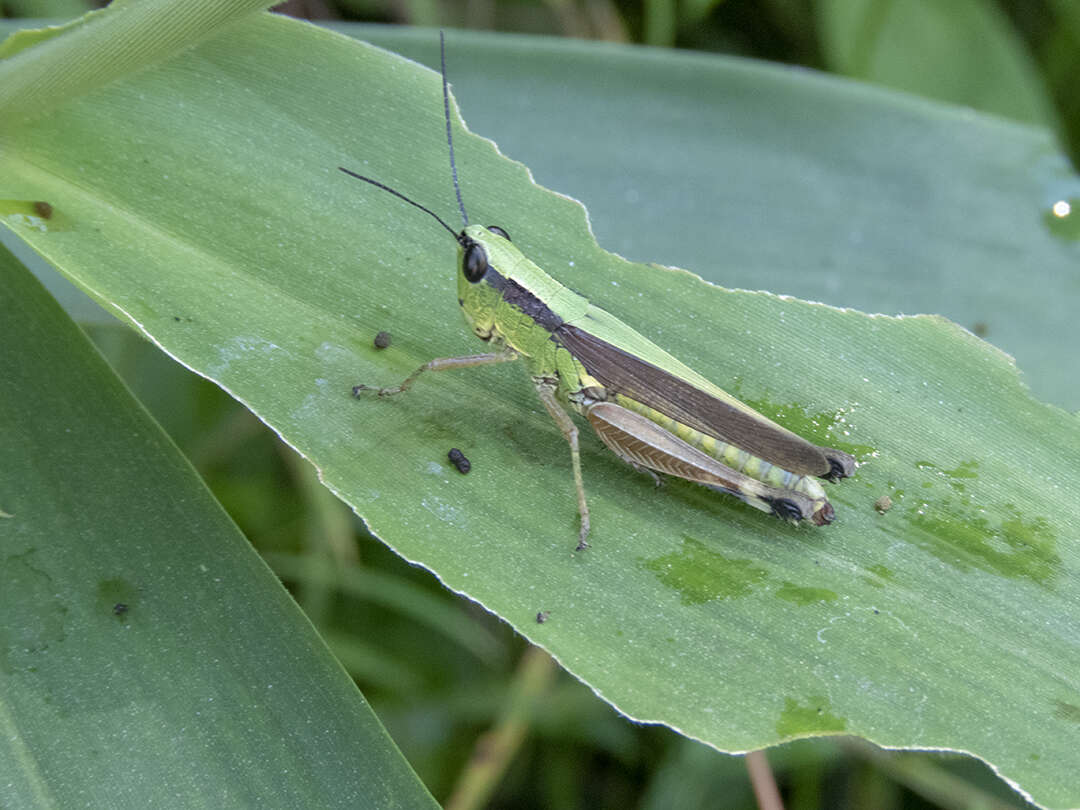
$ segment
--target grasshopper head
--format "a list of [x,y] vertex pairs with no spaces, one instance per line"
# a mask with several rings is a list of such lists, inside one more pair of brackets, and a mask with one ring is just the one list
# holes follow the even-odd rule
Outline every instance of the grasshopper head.
[[457,237],[459,244],[458,298],[464,315],[475,334],[485,340],[491,338],[495,322],[496,307],[501,299],[500,288],[504,278],[496,268],[511,264],[516,249],[510,244],[509,237],[504,230],[496,226],[486,227],[475,225],[465,227]]

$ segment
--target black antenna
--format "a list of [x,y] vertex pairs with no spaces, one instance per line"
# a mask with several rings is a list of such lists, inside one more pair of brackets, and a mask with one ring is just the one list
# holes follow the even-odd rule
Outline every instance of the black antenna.
[[440,29],[440,52],[444,107],[444,111],[453,183],[463,221],[463,226],[468,226],[469,222],[460,189],[457,175],[453,145],[449,101],[449,96],[445,55],[445,42],[444,33]]
[[352,171],[343,167],[339,167],[339,170],[350,176],[365,182],[390,193],[402,200],[430,215],[455,238],[455,240],[460,241],[459,234],[452,229],[445,221],[431,210],[409,198],[396,190],[375,180]]

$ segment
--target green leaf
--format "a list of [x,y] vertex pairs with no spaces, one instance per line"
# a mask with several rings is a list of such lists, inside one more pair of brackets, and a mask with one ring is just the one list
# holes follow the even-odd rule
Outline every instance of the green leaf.
[[997,3],[990,0],[953,0],[947,3],[929,3],[910,0],[826,0],[816,5],[824,56],[831,69],[853,76],[1032,123],[1052,124],[1056,118],[1036,64]]
[[[457,131],[458,168],[472,219],[502,225],[537,263],[767,414],[811,439],[857,453],[863,464],[854,479],[829,489],[840,519],[828,529],[795,529],[719,495],[674,481],[660,492],[586,436],[582,454],[594,525],[591,551],[573,554],[576,517],[566,444],[538,405],[521,369],[501,367],[431,376],[397,399],[352,399],[352,384],[392,384],[429,358],[477,351],[455,310],[455,243],[422,213],[337,171],[341,165],[375,177],[452,218],[438,75],[334,34],[267,16],[237,26],[182,56],[103,88],[4,138],[2,171],[15,199],[50,201],[53,219],[10,213],[6,223],[74,281],[181,361],[233,393],[316,465],[322,478],[396,551],[510,622],[629,717],[666,724],[723,750],[740,751],[800,736],[847,732],[890,746],[972,751],[1047,806],[1076,805],[1076,706],[1080,706],[1077,553],[1080,434],[1076,418],[1030,397],[1005,354],[941,318],[872,316],[769,294],[725,291],[684,272],[628,263],[596,247],[579,205],[545,190],[483,140]],[[1006,251],[1025,284],[1009,287],[1017,308],[1044,275],[1067,266],[1075,246],[1047,233],[1030,187],[1065,174],[1046,134],[843,83],[728,60],[455,33],[450,40],[451,70],[482,53],[546,67],[516,91],[482,98],[505,118],[535,102],[533,87],[566,93],[553,79],[560,69],[595,83],[616,75],[651,101],[667,96],[685,106],[638,106],[663,123],[668,136],[624,168],[643,202],[664,208],[663,170],[695,156],[685,145],[714,142],[709,160],[688,168],[702,178],[726,176],[731,204],[723,221],[731,248],[710,258],[726,277],[738,257],[764,251],[763,265],[812,266],[840,253],[823,283],[841,292],[858,282],[857,270],[924,255],[907,245],[926,239],[934,267],[948,265],[966,290],[979,287],[982,257]],[[689,233],[666,215],[638,234],[688,240]],[[466,450],[474,470],[463,478],[444,459],[452,445]],[[940,222],[944,189],[973,205]],[[999,178],[1017,154],[1040,155],[1021,176]],[[582,119],[544,108],[569,141]],[[393,346],[378,351],[370,343],[380,329],[394,333]],[[923,159],[947,174],[925,185]],[[989,202],[977,195],[996,176],[1001,183]],[[882,516],[872,506],[887,493],[895,506]],[[1002,221],[1023,204],[1028,222]],[[569,168],[586,171],[595,151]],[[692,201],[707,180],[685,187]]]
[[182,804],[186,807],[414,807],[435,805],[351,682],[265,564],[258,558],[185,461],[42,286],[0,247],[0,346],[0,423],[5,429],[0,451],[0,689],[3,695],[1,760],[5,806],[149,807]]
[[[264,0],[122,0],[111,7],[108,15],[88,14],[76,24],[35,34],[18,35],[0,51],[0,109],[4,110],[3,128],[7,129],[47,113],[52,109],[118,77],[131,74],[170,57],[228,26],[232,22],[270,5]],[[30,42],[36,47],[23,49]]]

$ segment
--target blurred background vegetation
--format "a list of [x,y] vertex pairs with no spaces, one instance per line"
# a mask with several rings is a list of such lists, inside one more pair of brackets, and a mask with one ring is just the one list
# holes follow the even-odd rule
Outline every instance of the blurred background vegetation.
[[[757,807],[742,758],[723,756],[667,729],[633,726],[486,612],[445,591],[431,575],[404,562],[367,533],[350,511],[317,482],[313,470],[251,415],[216,387],[184,370],[125,328],[96,325],[89,330],[110,361],[186,453],[247,536],[278,573],[363,691],[407,758],[439,801],[455,807],[576,808]],[[716,52],[805,66],[957,104],[1053,130],[1076,166],[1080,148],[1080,2],[1069,0],[395,0],[289,0],[277,11],[321,23],[356,21],[481,29],[609,40]],[[884,754],[855,740],[806,740],[767,752],[788,808],[1026,807],[988,768],[972,760],[950,756]],[[68,0],[4,0],[0,9],[7,17],[70,18],[102,4]]]

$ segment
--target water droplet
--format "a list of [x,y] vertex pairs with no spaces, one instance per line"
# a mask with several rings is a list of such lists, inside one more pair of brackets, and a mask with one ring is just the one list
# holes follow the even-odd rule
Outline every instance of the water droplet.
[[1052,235],[1072,241],[1080,241],[1080,198],[1058,199],[1044,212],[1043,221]]

